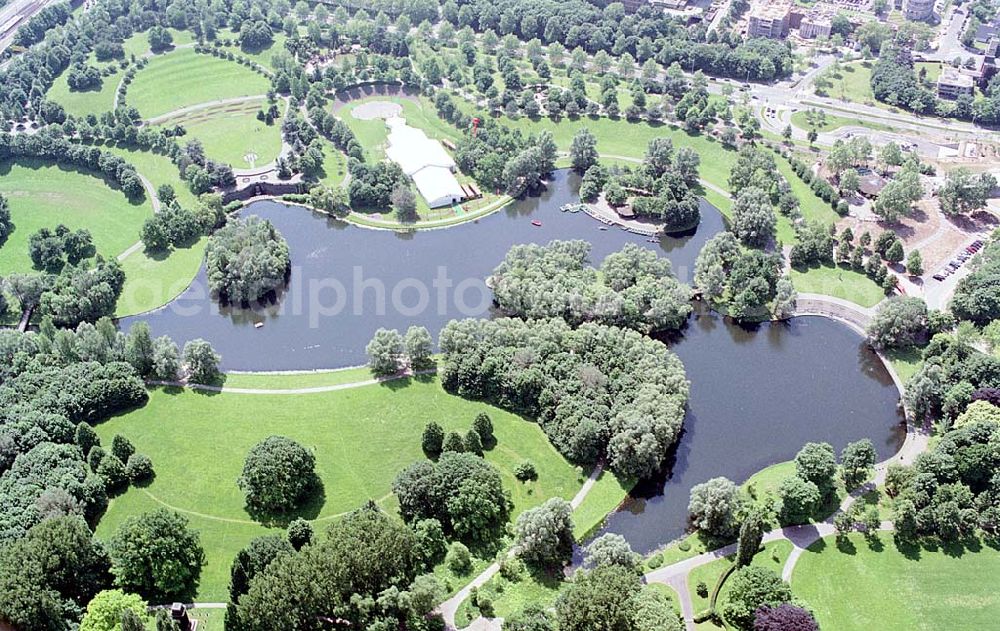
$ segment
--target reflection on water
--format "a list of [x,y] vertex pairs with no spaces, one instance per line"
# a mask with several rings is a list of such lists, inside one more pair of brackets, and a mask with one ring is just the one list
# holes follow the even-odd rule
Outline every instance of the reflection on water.
[[882,460],[897,451],[905,435],[898,406],[898,392],[880,360],[857,334],[841,324],[819,317],[800,317],[786,322],[739,326],[717,314],[699,308],[682,334],[665,341],[684,363],[692,387],[681,436],[661,477],[640,483],[620,511],[610,516],[602,532],[617,532],[626,537],[637,551],[647,552],[685,533],[690,488],[715,476],[725,476],[738,483],[772,463],[790,460],[806,441],[829,441],[839,452],[849,441],[871,438]]
[[[224,369],[287,370],[359,365],[367,361],[363,349],[378,327],[403,329],[421,324],[435,333],[454,317],[489,317],[491,310],[490,293],[482,283],[514,244],[580,238],[592,242],[594,264],[631,241],[651,247],[670,259],[680,279],[690,283],[695,257],[705,241],[724,228],[721,214],[703,201],[702,222],[694,234],[661,238],[657,244],[618,229],[601,230],[601,224],[584,215],[559,212],[559,205],[578,199],[579,177],[560,170],[547,191],[475,222],[442,230],[399,233],[350,227],[327,216],[274,202],[254,202],[245,212],[271,220],[288,240],[292,261],[290,282],[273,300],[250,309],[218,305],[204,291],[204,268],[190,289],[169,307],[146,316],[155,335],[168,334],[180,343],[198,337],[207,338],[222,355]],[[870,437],[883,457],[895,451],[900,442],[897,392],[883,366],[857,334],[840,324],[817,317],[798,318],[786,323],[737,326],[716,314],[698,310],[681,334],[663,340],[683,359],[691,385],[691,398],[682,434],[661,477],[641,484],[621,511],[611,516],[604,530],[624,534],[636,550],[645,552],[684,533],[690,487],[720,474],[738,482],[768,464],[790,459],[806,441],[829,441],[839,450],[849,441]],[[423,290],[428,291],[426,304],[419,308]],[[137,318],[124,320],[125,329]]]
[[[669,257],[680,280],[691,282],[695,257],[706,240],[724,228],[722,214],[703,201],[702,222],[696,234],[661,238],[657,243],[619,229],[600,230],[604,226],[586,215],[560,212],[559,206],[578,199],[579,177],[567,171],[557,171],[549,188],[539,196],[515,202],[499,212],[470,223],[441,230],[398,232],[358,228],[303,208],[269,201],[252,203],[244,212],[270,220],[289,242],[292,270],[288,285],[282,288],[275,300],[248,308],[221,306],[208,296],[204,267],[188,290],[166,308],[140,317],[148,321],[155,335],[169,335],[180,343],[199,337],[209,340],[222,356],[225,370],[282,370],[341,367],[365,363],[364,347],[379,327],[405,329],[411,325],[423,325],[435,334],[452,318],[489,316],[492,296],[483,283],[513,244],[546,243],[555,239],[583,239],[592,243],[593,264],[632,241]],[[126,329],[135,318],[125,318],[122,326]]]

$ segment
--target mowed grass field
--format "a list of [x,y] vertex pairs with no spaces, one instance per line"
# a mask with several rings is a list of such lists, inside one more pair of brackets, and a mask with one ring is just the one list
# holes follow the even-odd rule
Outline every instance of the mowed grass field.
[[[198,110],[163,122],[165,126],[182,125],[188,133],[182,138],[182,142],[196,138],[202,142],[207,157],[230,165],[237,169],[244,169],[266,164],[277,159],[281,149],[281,117],[269,125],[255,117],[267,101],[263,98],[258,101],[217,106]],[[279,107],[283,108],[285,103],[279,102]]]
[[823,265],[808,268],[802,271],[793,268],[790,275],[796,289],[800,292],[824,294],[847,300],[865,307],[873,307],[885,298],[885,294],[881,287],[864,274],[841,266]]
[[31,271],[32,265],[28,252],[29,237],[42,228],[54,229],[60,222],[72,230],[85,228],[91,232],[96,251],[107,258],[115,258],[138,240],[143,222],[152,215],[152,203],[147,199],[140,203],[132,204],[121,192],[110,187],[103,178],[80,170],[64,168],[49,162],[30,160],[0,162],[0,191],[8,200],[15,229],[0,248],[0,275]]
[[817,94],[847,101],[876,104],[871,87],[871,68],[861,63],[842,64],[839,74],[829,76],[831,82],[830,86],[817,89]]
[[271,84],[265,77],[235,62],[197,53],[192,48],[183,48],[152,58],[147,66],[138,72],[128,91],[127,101],[129,105],[136,107],[144,118],[153,118],[188,106],[225,99],[266,94]]
[[[102,83],[99,88],[81,91],[71,90],[68,83],[68,71],[64,71],[54,81],[46,96],[50,100],[62,105],[67,113],[78,117],[112,111],[114,103],[114,96],[118,85],[125,71],[119,68],[112,75],[102,77]],[[96,67],[103,68],[108,64],[100,63]],[[89,61],[93,66],[93,59]]]
[[[160,307],[182,293],[197,273],[207,244],[206,237],[184,248],[173,248],[167,253],[159,253],[151,255],[140,249],[120,262],[126,275],[126,281],[116,307],[116,315],[120,317],[144,312]],[[149,179],[154,188],[167,183],[172,186],[181,205],[187,208],[193,208],[197,201],[185,182],[180,179],[178,170],[168,157],[124,146],[107,145],[102,148],[122,157],[134,165],[140,174]]]
[[[115,91],[125,71],[120,68],[118,59],[106,62],[98,62],[92,52],[87,58],[86,63],[102,69],[112,64],[117,68],[115,73],[105,77],[99,89],[80,91],[70,90],[68,83],[68,70],[64,71],[56,78],[47,94],[47,98],[61,104],[69,114],[81,117],[91,113],[97,114],[113,109]],[[141,57],[150,53],[147,32],[140,32],[133,35],[122,42],[126,60],[134,56]],[[169,30],[173,37],[175,46],[190,44],[193,40],[193,35],[188,31],[181,31],[171,28]]]
[[[560,151],[568,151],[573,137],[580,128],[588,128],[596,137],[598,150],[602,155],[642,158],[651,138],[666,137],[672,140],[675,148],[690,147],[696,150],[701,158],[700,174],[702,178],[720,187],[728,189],[727,182],[730,170],[736,159],[736,152],[723,146],[721,142],[706,134],[691,134],[667,124],[652,124],[644,121],[630,122],[624,119],[594,118],[583,116],[576,119],[564,118],[557,122],[547,118],[532,119],[524,117],[512,120],[502,115],[499,120],[510,127],[520,129],[525,133],[537,133],[544,130],[550,131]],[[486,117],[483,111],[459,97],[454,97],[455,104],[469,115]]]
[[877,544],[873,547],[859,534],[848,535],[848,543],[840,548],[833,537],[820,540],[808,549],[799,560],[792,576],[792,588],[813,610],[821,628],[833,631],[936,631],[944,629],[995,629],[1000,618],[1000,596],[996,579],[1000,574],[1000,551],[995,544],[983,544],[977,549],[918,548],[899,550],[890,533],[879,533]]
[[[97,430],[106,445],[117,432],[126,436],[153,461],[157,478],[146,488],[133,488],[114,500],[99,526],[98,535],[106,539],[126,517],[166,505],[183,513],[200,532],[208,563],[203,572],[198,601],[224,600],[230,562],[238,550],[256,536],[279,531],[262,526],[245,510],[243,494],[236,485],[247,452],[256,443],[273,434],[288,436],[315,451],[317,472],[324,483],[323,496],[300,513],[320,528],[371,499],[393,513],[396,509],[390,486],[398,470],[424,457],[419,442],[425,424],[434,419],[448,431],[467,432],[476,414],[486,410],[492,418],[498,443],[485,457],[502,471],[505,488],[510,490],[516,513],[556,495],[570,500],[581,487],[586,474],[560,457],[536,424],[482,403],[469,401],[446,393],[433,376],[323,393],[275,395],[214,394],[175,389],[155,389],[147,406],[99,424]],[[515,466],[527,459],[534,463],[540,476],[536,482],[520,483],[512,476]],[[602,491],[597,495],[607,504],[604,513],[614,508],[624,497]],[[612,476],[598,486],[617,485]]]

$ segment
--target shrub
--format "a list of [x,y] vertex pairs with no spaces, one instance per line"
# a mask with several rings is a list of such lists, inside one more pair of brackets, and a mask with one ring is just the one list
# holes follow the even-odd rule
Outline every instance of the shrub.
[[526,460],[516,465],[514,472],[515,477],[520,481],[524,482],[537,479],[537,472],[534,464],[530,460]]
[[453,542],[449,547],[446,557],[446,563],[450,570],[456,574],[461,575],[468,574],[472,569],[472,561],[471,554],[468,548],[460,542]]
[[303,518],[297,518],[290,523],[286,532],[287,540],[295,550],[299,550],[313,541],[314,535],[314,530],[311,524]]
[[128,458],[126,466],[126,472],[129,479],[134,483],[150,479],[154,474],[152,463],[149,457],[142,454],[134,454]]

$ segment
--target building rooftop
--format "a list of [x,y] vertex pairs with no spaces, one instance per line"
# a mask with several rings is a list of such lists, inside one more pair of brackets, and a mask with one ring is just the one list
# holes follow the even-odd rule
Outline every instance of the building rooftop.
[[944,67],[938,80],[938,84],[942,84],[952,86],[964,88],[972,88],[974,84],[974,77],[961,73],[956,69],[949,67]]
[[768,20],[781,19],[791,11],[791,4],[783,2],[762,2],[754,5],[751,9],[750,16],[757,19]]

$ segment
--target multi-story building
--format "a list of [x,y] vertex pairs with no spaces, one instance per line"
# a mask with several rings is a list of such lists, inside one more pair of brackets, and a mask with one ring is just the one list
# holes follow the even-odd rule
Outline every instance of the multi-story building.
[[831,34],[832,23],[829,17],[816,15],[805,15],[802,19],[799,25],[799,33],[802,38],[811,39],[821,37],[829,37]]
[[748,32],[748,37],[763,37],[775,39],[783,38],[788,35],[791,10],[791,5],[784,2],[765,2],[753,6],[749,17]]
[[956,99],[963,95],[972,95],[974,90],[974,78],[946,65],[942,70],[937,82],[938,97],[945,99]]
[[918,21],[924,21],[928,20],[932,17],[934,8],[935,0],[904,0],[903,5],[903,12],[904,16],[907,20]]

